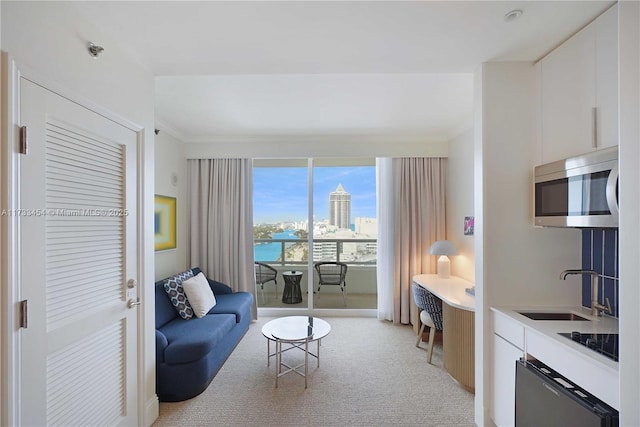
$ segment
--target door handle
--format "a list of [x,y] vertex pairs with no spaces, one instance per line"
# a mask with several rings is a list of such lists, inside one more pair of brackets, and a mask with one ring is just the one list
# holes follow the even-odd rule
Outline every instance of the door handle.
[[133,307],[141,304],[141,301],[138,300],[134,301],[133,299],[129,299],[127,302],[127,307],[131,309]]

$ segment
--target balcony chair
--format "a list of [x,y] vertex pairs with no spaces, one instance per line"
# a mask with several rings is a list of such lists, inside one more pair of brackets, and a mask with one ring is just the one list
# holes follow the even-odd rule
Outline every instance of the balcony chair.
[[429,326],[429,342],[427,358],[428,363],[431,363],[433,349],[434,339],[436,331],[442,331],[443,327],[442,306],[442,300],[437,297],[427,290],[413,282],[412,287],[412,292],[415,303],[420,310],[420,319],[421,325],[415,347],[419,347],[421,341],[425,326]]
[[344,304],[346,307],[346,282],[347,264],[340,262],[316,262],[314,267],[318,275],[318,298],[320,290],[323,285],[336,285],[340,287],[342,294]]
[[255,262],[255,276],[256,284],[259,284],[260,286],[262,297],[262,302],[265,303],[264,290],[264,284],[273,281],[275,285],[275,290],[277,294],[277,270],[271,266],[265,263],[259,262]]

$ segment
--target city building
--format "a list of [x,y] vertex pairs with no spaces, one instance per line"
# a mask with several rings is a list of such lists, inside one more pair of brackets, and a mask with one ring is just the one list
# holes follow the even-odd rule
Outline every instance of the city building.
[[377,218],[361,217],[355,217],[355,231],[358,235],[362,236],[364,235],[377,236]]
[[346,229],[350,228],[350,219],[351,195],[345,191],[341,184],[339,184],[335,191],[329,194],[329,221],[330,225],[334,225],[342,229],[342,228]]

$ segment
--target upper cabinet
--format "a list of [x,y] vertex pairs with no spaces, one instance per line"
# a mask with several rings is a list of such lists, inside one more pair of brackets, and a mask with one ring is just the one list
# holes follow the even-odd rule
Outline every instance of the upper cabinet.
[[618,145],[618,99],[618,23],[618,8],[617,3],[594,22],[596,26],[596,94],[597,119],[596,133],[597,149]]
[[541,114],[542,162],[546,163],[608,147],[618,145],[618,88],[617,19],[618,9],[617,3],[590,24],[542,59],[540,63],[541,75]]

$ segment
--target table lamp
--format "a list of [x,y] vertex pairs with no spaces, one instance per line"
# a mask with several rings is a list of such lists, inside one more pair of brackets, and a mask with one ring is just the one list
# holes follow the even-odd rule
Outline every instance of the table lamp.
[[458,251],[456,247],[449,241],[445,240],[440,240],[433,243],[430,248],[430,254],[439,256],[437,266],[437,273],[438,277],[443,278],[450,278],[450,261],[448,256],[458,255]]

